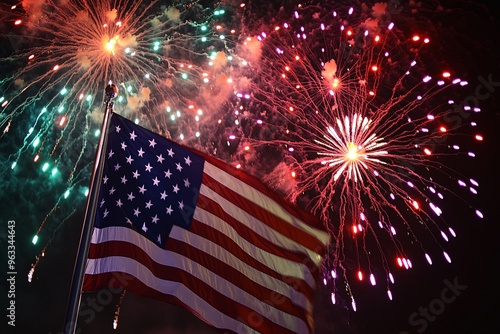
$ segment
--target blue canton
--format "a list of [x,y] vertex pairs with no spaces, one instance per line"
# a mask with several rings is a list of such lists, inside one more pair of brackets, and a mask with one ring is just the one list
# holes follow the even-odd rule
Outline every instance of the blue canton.
[[95,223],[95,227],[101,228],[111,226],[127,226],[142,234],[158,245],[163,248],[174,225],[189,229],[196,206],[198,195],[202,180],[204,159],[190,151],[158,135],[147,130],[114,113],[111,118],[103,177],[100,190],[98,210]]

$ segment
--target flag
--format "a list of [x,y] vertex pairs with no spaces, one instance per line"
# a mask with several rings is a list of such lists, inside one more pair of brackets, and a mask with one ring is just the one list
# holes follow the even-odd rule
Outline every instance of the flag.
[[83,291],[94,291],[118,283],[124,288],[138,295],[182,306],[208,324],[231,333],[310,333],[314,331],[313,316],[313,294],[320,274],[321,258],[325,251],[329,236],[322,224],[316,217],[292,205],[266,187],[257,179],[212,157],[175,143],[143,128],[116,114],[112,114],[108,136],[103,177],[101,183],[98,205],[85,273]]

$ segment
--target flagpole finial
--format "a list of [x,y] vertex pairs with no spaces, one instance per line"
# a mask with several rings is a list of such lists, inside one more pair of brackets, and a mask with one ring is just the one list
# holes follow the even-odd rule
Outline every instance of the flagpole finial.
[[117,86],[111,83],[107,85],[105,89],[105,94],[108,100],[115,98],[118,93],[118,89]]

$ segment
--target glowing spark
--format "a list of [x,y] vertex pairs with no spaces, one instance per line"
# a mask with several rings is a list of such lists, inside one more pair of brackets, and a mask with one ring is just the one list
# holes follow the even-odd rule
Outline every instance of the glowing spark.
[[426,253],[425,256],[426,259],[429,264],[432,265],[432,260],[430,256]]
[[443,254],[445,258],[447,261],[447,262],[451,263],[451,259],[449,255],[445,252],[443,252]]

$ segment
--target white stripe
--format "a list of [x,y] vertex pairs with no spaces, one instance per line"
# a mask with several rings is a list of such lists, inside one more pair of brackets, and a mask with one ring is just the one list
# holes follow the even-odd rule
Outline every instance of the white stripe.
[[[101,229],[95,228],[92,237],[92,243],[97,243],[114,240],[132,243],[146,252],[152,260],[162,265],[178,268],[189,273],[210,286],[217,291],[238,303],[246,306],[277,324],[292,331],[304,333],[309,331],[305,322],[301,319],[287,313],[261,301],[224,278],[212,272],[199,264],[192,259],[186,257],[181,254],[162,249],[148,239],[139,234],[130,228],[117,226],[112,226]],[[152,288],[160,291],[159,289],[165,281],[155,277],[148,269],[148,275],[144,276],[144,281],[142,277],[136,275],[134,266],[132,272],[126,271],[139,279],[144,283]]]
[[326,232],[310,226],[288,212],[281,206],[272,199],[267,196],[256,189],[243,182],[237,178],[206,161],[205,160],[204,172],[215,180],[239,194],[243,196],[248,200],[271,212],[291,224],[314,236],[324,244],[326,245],[329,240],[329,234]]
[[[240,272],[255,283],[266,288],[289,298],[292,304],[299,306],[312,314],[312,304],[305,295],[294,289],[281,280],[275,278],[250,266],[228,251],[219,245],[211,241],[177,226],[173,226],[169,238],[175,239],[188,244],[201,251],[211,255]],[[278,259],[276,265],[285,268],[287,264],[280,262],[284,260]],[[254,253],[243,250],[255,259]],[[262,255],[272,257],[272,254],[264,254]],[[294,275],[280,273],[283,275],[294,276]],[[268,262],[264,265],[268,266]]]
[[159,292],[177,297],[181,301],[193,310],[199,314],[200,318],[209,324],[214,325],[219,328],[230,330],[237,333],[244,334],[258,334],[259,332],[254,330],[246,325],[224,314],[194,293],[181,283],[157,279],[148,268],[132,259],[123,257],[108,257],[100,259],[89,259],[87,265],[86,274],[89,275],[101,273],[116,272],[116,271],[125,272],[135,277],[148,286]]
[[[282,275],[287,276],[294,277],[304,281],[312,288],[316,288],[316,283],[314,278],[311,274],[309,268],[304,264],[289,260],[278,256],[261,249],[252,244],[240,236],[237,231],[223,220],[209,212],[198,207],[194,213],[193,218],[206,225],[219,231],[232,240],[246,253],[257,261]],[[172,234],[173,230],[169,236],[176,238],[178,236]],[[194,247],[198,244],[191,243]]]
[[307,248],[301,244],[273,229],[239,207],[223,197],[202,183],[199,193],[211,199],[220,205],[228,215],[232,217],[244,225],[251,229],[257,234],[276,245],[289,250],[304,253],[311,259],[318,268],[322,260],[319,254]]

